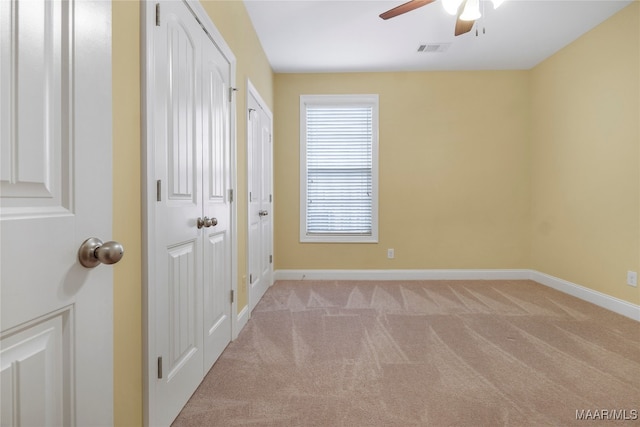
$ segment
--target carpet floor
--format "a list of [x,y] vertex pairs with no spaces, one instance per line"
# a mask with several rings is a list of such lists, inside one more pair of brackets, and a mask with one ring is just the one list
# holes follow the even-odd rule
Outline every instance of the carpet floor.
[[326,281],[279,281],[270,288],[256,307],[249,322],[215,364],[173,424],[177,426],[507,426],[640,425],[640,323],[530,281],[407,281],[390,282]]

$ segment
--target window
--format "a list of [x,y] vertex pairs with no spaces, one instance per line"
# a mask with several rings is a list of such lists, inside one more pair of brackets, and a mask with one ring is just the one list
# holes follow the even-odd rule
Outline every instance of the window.
[[378,113],[378,95],[301,95],[300,102],[301,134],[300,138],[301,188],[301,217],[300,240],[304,242],[377,242],[377,201]]

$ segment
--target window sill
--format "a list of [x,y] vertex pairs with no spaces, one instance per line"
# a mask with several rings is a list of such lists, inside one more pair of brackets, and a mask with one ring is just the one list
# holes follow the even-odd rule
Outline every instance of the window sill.
[[306,235],[300,237],[300,243],[378,243],[377,236],[343,236],[321,235],[316,235],[310,236]]

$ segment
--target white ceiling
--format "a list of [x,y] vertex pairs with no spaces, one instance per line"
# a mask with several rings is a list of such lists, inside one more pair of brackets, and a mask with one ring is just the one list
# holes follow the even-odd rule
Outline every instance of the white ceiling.
[[[507,0],[495,11],[490,1],[480,1],[485,12],[470,33],[454,37],[455,18],[444,11],[440,0],[400,16],[384,21],[378,15],[408,0],[243,0],[270,63],[275,72],[342,72],[367,71],[467,70],[529,69],[570,43],[629,4],[632,0]],[[419,44],[449,44],[446,52],[417,53]]]

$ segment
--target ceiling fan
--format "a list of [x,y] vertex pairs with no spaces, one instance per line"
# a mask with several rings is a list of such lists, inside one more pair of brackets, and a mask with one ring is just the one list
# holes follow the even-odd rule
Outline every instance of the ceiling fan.
[[[480,0],[442,0],[444,9],[449,13],[457,16],[454,34],[457,36],[467,33],[471,30],[476,20],[481,17],[480,8]],[[407,2],[389,10],[379,15],[382,19],[386,20],[419,8],[435,1],[436,0],[411,0]],[[495,9],[505,0],[492,0]]]

